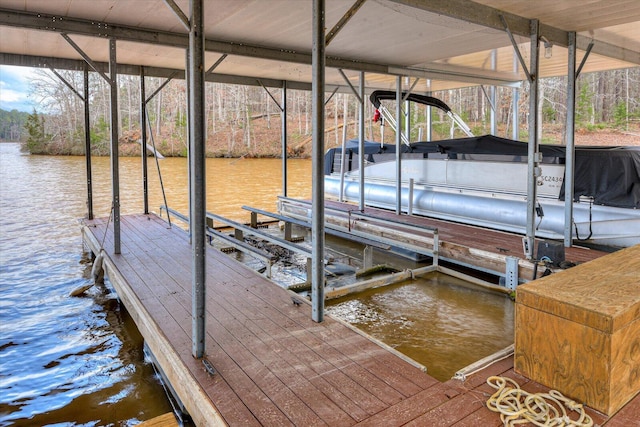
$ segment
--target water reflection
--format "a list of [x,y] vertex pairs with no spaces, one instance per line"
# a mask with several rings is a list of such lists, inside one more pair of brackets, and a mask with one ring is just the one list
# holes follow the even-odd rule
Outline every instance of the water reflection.
[[443,381],[451,378],[456,371],[513,343],[513,322],[514,304],[507,297],[468,287],[464,282],[446,275],[435,273],[408,283],[371,290],[331,302],[327,308],[327,312],[342,318],[427,367],[429,375]]

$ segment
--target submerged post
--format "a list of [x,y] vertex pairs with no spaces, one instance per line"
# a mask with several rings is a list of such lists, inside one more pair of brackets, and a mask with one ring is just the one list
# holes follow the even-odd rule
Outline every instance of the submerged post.
[[313,133],[312,138],[313,142],[312,153],[312,281],[312,319],[317,322],[322,322],[324,318],[324,188],[324,105],[325,70],[325,0],[313,0],[312,51],[312,73]]
[[204,100],[204,36],[203,13],[203,0],[190,0],[189,65],[189,77],[190,109],[191,114],[189,138],[190,186],[191,201],[190,208],[190,230],[192,239],[192,355],[196,358],[204,358],[205,348],[205,317],[206,313],[205,304],[206,285],[205,262],[205,227],[206,213],[205,146],[206,138]]
[[528,157],[527,198],[527,214],[526,235],[524,243],[525,254],[528,259],[534,258],[535,242],[535,224],[537,189],[537,179],[540,175],[539,162],[542,160],[538,158],[540,155],[538,148],[538,117],[537,113],[538,97],[539,65],[538,57],[539,51],[539,24],[538,20],[531,20],[530,63],[529,73],[531,77],[530,82],[529,125]]
[[566,136],[566,146],[565,177],[564,181],[565,193],[564,243],[564,247],[572,247],[572,241],[573,204],[574,184],[575,146],[575,122],[576,74],[576,32],[568,32],[568,68],[567,91],[567,113]]
[[114,244],[114,254],[121,254],[120,223],[120,207],[119,184],[119,149],[118,145],[119,141],[118,128],[118,96],[117,73],[116,44],[116,39],[109,39],[109,68],[110,74],[109,78],[110,88],[110,104],[111,156],[112,190],[112,200]]
[[86,166],[87,188],[87,217],[90,221],[94,218],[93,209],[92,173],[91,150],[90,122],[89,95],[89,83],[88,64],[84,63],[84,70],[84,117],[85,141],[85,156]]

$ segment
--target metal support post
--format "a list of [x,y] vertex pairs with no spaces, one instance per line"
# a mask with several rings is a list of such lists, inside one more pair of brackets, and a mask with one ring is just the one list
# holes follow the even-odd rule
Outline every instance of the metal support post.
[[[140,98],[141,102],[140,107],[140,118],[141,140],[142,173],[143,187],[143,202],[144,214],[149,214],[148,191],[148,173],[147,150],[147,128],[146,105],[145,78],[144,67],[140,66]],[[158,154],[155,152],[154,156]]]
[[91,150],[90,121],[89,96],[89,81],[88,66],[85,62],[84,69],[84,117],[85,139],[85,156],[86,166],[87,188],[87,218],[90,220],[94,218],[93,209],[92,173]]
[[277,106],[281,114],[281,133],[282,155],[282,184],[283,188],[282,193],[283,197],[287,197],[287,183],[288,179],[287,164],[287,102],[287,84],[286,80],[282,80],[282,105],[276,100],[267,87],[266,88],[259,79],[258,82]]
[[206,243],[205,239],[206,213],[205,144],[206,140],[204,86],[204,43],[203,0],[190,0],[189,64],[190,124],[189,140],[190,184],[191,203],[190,208],[190,228],[192,240],[192,355],[196,358],[203,358],[205,353],[205,324],[206,310],[205,306],[206,282],[205,259]]
[[112,190],[112,197],[114,245],[114,254],[121,254],[120,211],[119,171],[119,149],[118,144],[119,140],[118,127],[118,96],[117,73],[116,44],[116,39],[109,39],[109,68],[110,74],[109,78],[110,88],[110,104],[111,156]]
[[324,244],[325,240],[324,223],[324,115],[325,65],[325,0],[313,0],[312,37],[312,90],[313,116],[312,178],[312,298],[312,319],[317,322],[322,322],[324,318]]
[[[496,136],[497,134],[497,129],[496,98],[496,87],[494,83],[490,88],[490,113],[490,134]],[[497,67],[497,50],[493,49],[491,52],[491,69],[495,71]]]
[[[358,106],[359,120],[358,134],[359,170],[359,209],[362,213],[365,208],[365,193],[364,189],[365,179],[364,150],[365,132],[365,73],[361,70],[359,80],[359,102]],[[343,150],[343,157],[345,154]]]
[[[186,130],[187,134],[186,136],[187,140],[187,169],[189,194],[188,197],[188,209],[191,222],[191,215],[193,203],[192,196],[193,196],[192,187],[191,158],[193,154],[191,146],[192,142],[191,135],[191,124],[193,120],[193,115],[191,97],[191,60],[190,51],[189,48],[185,50],[185,84],[187,88],[186,95],[186,99],[187,103],[186,107],[187,121],[188,125]],[[193,228],[190,224],[189,229],[189,243],[192,244],[193,240]]]
[[287,197],[288,178],[287,163],[287,136],[288,132],[287,127],[287,84],[286,80],[283,80],[282,85],[282,95],[281,116],[281,129],[282,151],[282,184],[283,188],[282,191],[283,197]]
[[290,222],[285,222],[284,225],[284,239],[287,241],[292,241],[292,223]]
[[506,259],[505,284],[506,288],[511,290],[515,290],[518,286],[519,268],[518,257],[507,256]]
[[[519,106],[520,88],[514,86],[512,89],[512,139],[518,141],[520,136],[519,131]],[[513,57],[513,69],[514,73],[518,73],[519,62],[516,54],[514,52]]]
[[363,269],[368,269],[372,267],[373,265],[373,247],[368,245],[366,245],[363,251]]
[[306,268],[306,282],[307,284],[312,283],[313,279],[313,262],[312,258],[306,258],[306,264],[305,262]]
[[414,185],[414,179],[410,177],[409,184],[408,194],[407,213],[409,215],[413,215],[413,205]]
[[564,230],[564,247],[572,247],[573,198],[574,188],[575,143],[574,145],[575,119],[576,77],[576,32],[568,32],[568,69],[567,92],[567,113],[566,136],[566,158],[564,183],[565,189],[565,207]]
[[[431,106],[426,106],[426,141],[431,143],[432,139],[432,110]],[[430,91],[431,87],[431,79],[427,79],[427,87],[429,90],[427,93],[428,96],[432,96],[432,92]]]
[[537,187],[537,179],[540,174],[539,163],[540,162],[538,148],[538,117],[537,113],[538,99],[539,63],[538,59],[539,53],[539,21],[534,19],[530,21],[531,23],[531,31],[530,64],[529,70],[530,82],[529,125],[528,158],[527,201],[527,213],[526,236],[524,242],[524,251],[527,258],[532,260],[535,248],[535,226]]
[[402,110],[401,112],[402,94],[402,77],[398,75],[396,85],[396,122],[399,126],[396,126],[396,215],[401,215],[402,195],[401,168],[402,130],[400,125]]
[[[407,140],[410,144],[411,140],[411,102],[405,99],[404,123],[404,127]],[[410,84],[410,78],[406,76],[405,80],[408,88]],[[413,85],[410,90],[407,91],[406,98],[408,98],[413,89]],[[420,80],[416,78],[415,82],[416,84]]]

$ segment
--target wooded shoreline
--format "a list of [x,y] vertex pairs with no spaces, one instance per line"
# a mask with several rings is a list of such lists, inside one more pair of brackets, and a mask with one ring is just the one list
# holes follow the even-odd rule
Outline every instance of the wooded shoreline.
[[[207,145],[205,154],[209,157],[282,157],[280,109],[263,88],[215,83],[207,83],[205,88]],[[85,144],[83,103],[57,77],[46,70],[39,70],[36,78],[32,79],[30,97],[38,102],[40,112],[0,111],[0,140],[22,140],[26,151],[32,154],[83,155]],[[576,145],[640,145],[640,67],[581,75],[577,82],[576,111]],[[147,105],[149,143],[165,156],[181,157],[187,154],[187,122],[185,81],[173,79]],[[566,77],[540,79],[540,127],[541,143],[563,144],[566,119]],[[120,88],[118,121],[120,140],[120,154],[124,156],[140,156],[140,123],[139,76],[121,75],[118,80]],[[309,158],[311,150],[311,92],[290,90],[287,94],[287,156],[294,158]],[[435,97],[442,99],[470,125],[474,135],[490,134],[491,106],[481,86],[433,93]],[[358,133],[358,105],[353,95],[336,93],[326,103],[325,145],[327,149],[341,144],[342,140],[356,138]],[[109,89],[102,79],[90,73],[90,124],[92,155],[109,155]],[[528,82],[520,90],[518,116],[514,119],[511,105],[513,88],[497,87],[495,111],[497,122],[497,136],[511,138],[514,121],[519,124],[520,140],[527,141]],[[389,128],[384,136],[379,126],[370,120],[374,113],[374,106],[365,102],[365,139],[393,143],[395,136]],[[414,107],[407,113],[412,142],[425,133],[426,107]],[[441,111],[432,109],[433,140],[449,139],[451,126]],[[77,87],[82,86],[82,73],[71,71],[59,71],[66,80]],[[165,81],[158,78],[146,78],[148,90],[153,90]],[[277,98],[281,89],[272,89]],[[463,137],[460,132],[453,137]]]

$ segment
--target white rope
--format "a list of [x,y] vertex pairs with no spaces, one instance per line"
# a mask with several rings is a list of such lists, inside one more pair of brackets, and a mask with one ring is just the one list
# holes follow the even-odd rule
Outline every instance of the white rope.
[[[496,376],[492,376],[487,379],[487,383],[497,391],[487,400],[486,405],[491,411],[498,412],[505,427],[515,426],[516,425],[530,423],[536,426],[547,427],[593,427],[593,421],[590,416],[586,414],[582,405],[569,399],[556,390],[552,390],[547,393],[529,393],[521,389],[517,382],[509,378]],[[578,413],[578,419],[570,418],[567,409]]]

